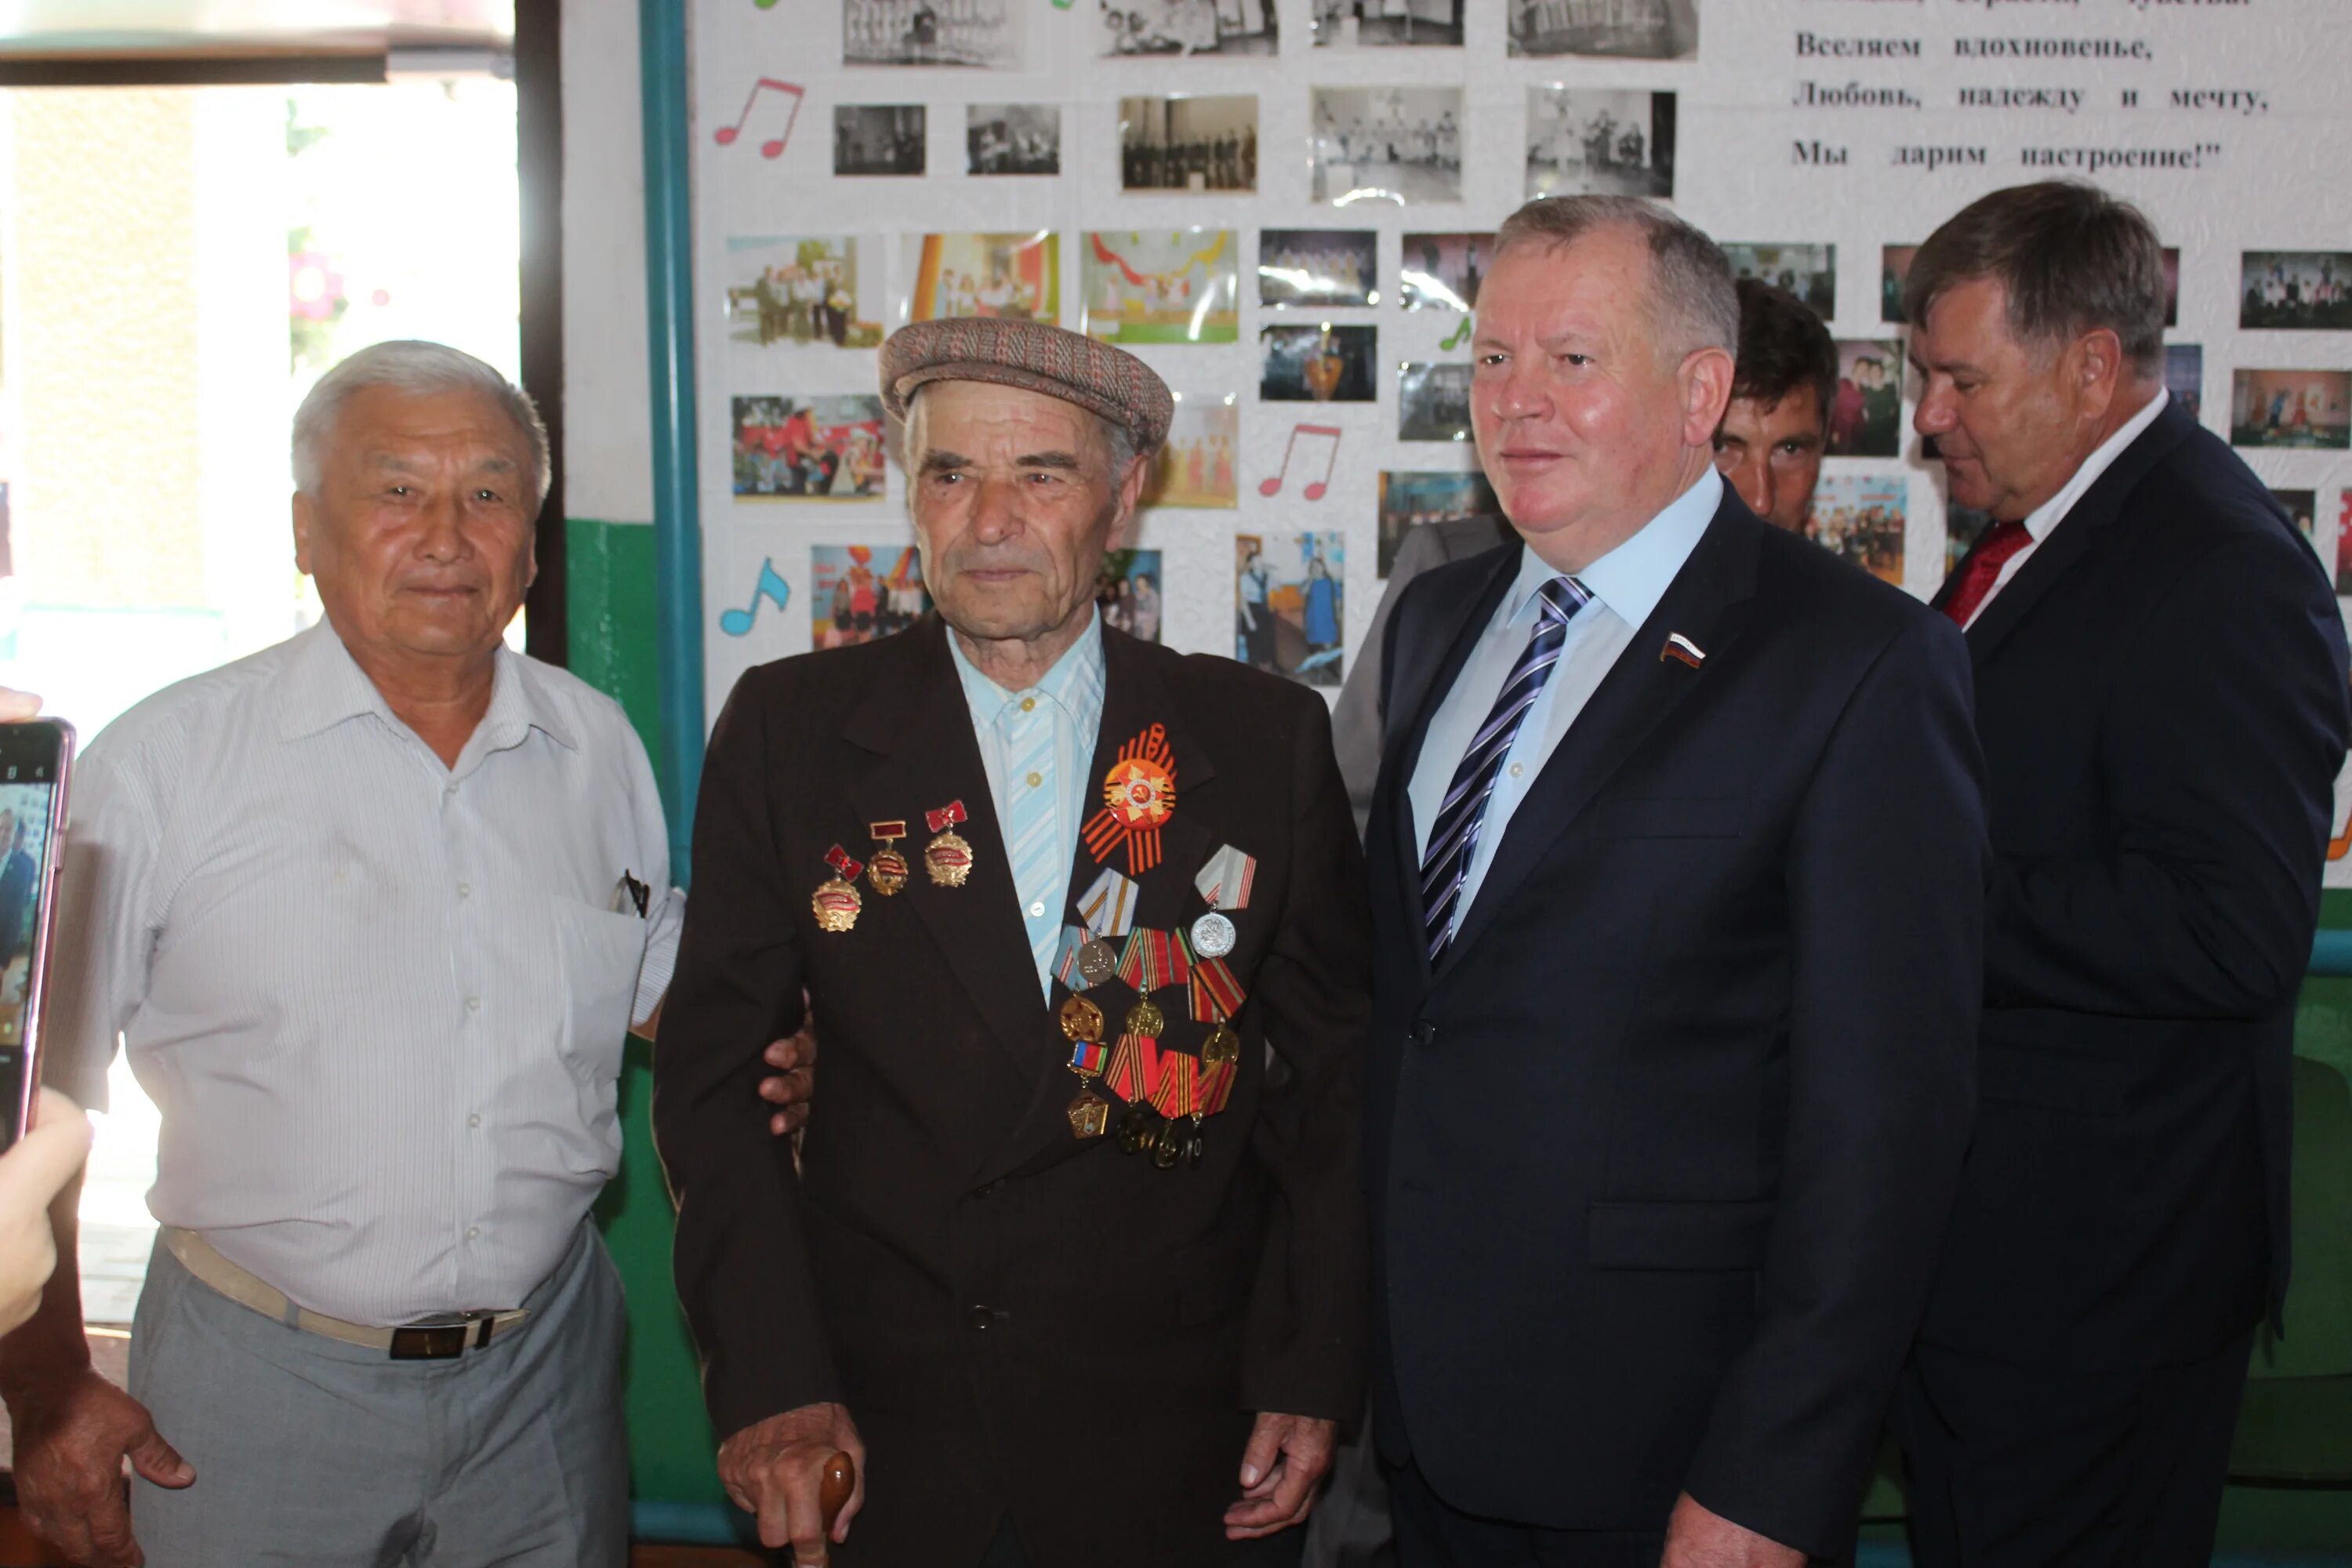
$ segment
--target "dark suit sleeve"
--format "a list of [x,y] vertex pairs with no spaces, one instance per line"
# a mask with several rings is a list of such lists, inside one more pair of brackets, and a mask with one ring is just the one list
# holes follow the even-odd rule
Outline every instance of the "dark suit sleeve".
[[1759,1284],[1759,1321],[1751,1342],[1726,1376],[1685,1489],[1702,1506],[1775,1541],[1824,1557],[1847,1549],[1888,1396],[1926,1299],[1972,1119],[1987,851],[1968,656],[1957,630],[1940,617],[1920,615],[1884,650],[1851,697],[1803,800],[1789,847],[1786,886],[1795,947],[1784,1160],[1779,1204]]
[[1414,577],[1446,560],[1442,531],[1433,525],[1410,528],[1400,542],[1386,587],[1356,653],[1333,715],[1335,749],[1360,837],[1370,815],[1383,746],[1388,629],[1397,604]]
[[782,879],[768,800],[767,678],[755,669],[739,683],[713,731],[705,762],[693,839],[694,888],[688,905],[677,970],[664,1005],[655,1053],[653,1118],[656,1143],[677,1211],[675,1259],[677,1289],[701,1357],[706,1398],[715,1428],[722,1437],[773,1414],[840,1396],[818,1312],[799,1190],[787,1143],[768,1131],[769,1107],[757,1096],[765,1045],[796,1027],[802,1013],[803,957],[794,923],[794,889]]
[[2344,762],[2347,727],[2347,642],[2336,606],[2303,551],[2284,534],[2237,533],[2184,571],[2134,637],[2103,721],[2099,767],[2111,829],[2109,852],[2097,858],[2001,857],[1988,916],[1988,1004],[2185,1018],[2257,1016],[2291,1000],[2307,970],[2336,777]]
[[1353,818],[1332,752],[1328,716],[1320,699],[1302,701],[1295,736],[1291,865],[1273,947],[1257,969],[1252,1003],[1262,1010],[1267,1041],[1279,1060],[1267,1072],[1255,1134],[1255,1151],[1276,1185],[1265,1247],[1249,1307],[1241,1393],[1244,1408],[1346,1421],[1361,1414],[1366,1349],[1367,1243],[1360,1165],[1363,1047],[1368,1022],[1370,936],[1367,887]]

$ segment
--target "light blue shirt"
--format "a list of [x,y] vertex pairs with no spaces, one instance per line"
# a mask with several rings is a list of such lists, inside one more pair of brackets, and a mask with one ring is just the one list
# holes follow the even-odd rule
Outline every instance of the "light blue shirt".
[[[1575,576],[1594,597],[1570,620],[1553,673],[1523,719],[1487,804],[1462,892],[1453,907],[1454,932],[1476,896],[1513,815],[1598,687],[1666,593],[1721,504],[1722,480],[1711,464],[1694,484],[1643,527]],[[1559,574],[1523,545],[1521,567],[1430,724],[1407,794],[1413,812],[1417,859],[1426,857],[1429,833],[1464,754],[1485,721],[1535,629],[1538,589]]]
[[[1091,791],[1090,775],[1105,700],[1107,676],[1099,613],[1035,685],[1019,692],[1005,689],[971,665],[951,631],[949,639],[980,751],[1042,988],[1050,997],[1052,966],[1070,896],[1069,875]],[[1026,867],[1016,857],[1017,824],[1028,822],[1042,805],[1051,806],[1051,852],[1032,855]]]

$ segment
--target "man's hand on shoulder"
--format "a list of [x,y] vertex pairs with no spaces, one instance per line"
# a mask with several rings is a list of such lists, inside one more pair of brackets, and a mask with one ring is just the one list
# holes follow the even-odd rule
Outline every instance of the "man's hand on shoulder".
[[[790,1545],[796,1568],[826,1563],[828,1542],[845,1542],[851,1522],[862,1507],[866,1487],[866,1450],[847,1411],[840,1404],[815,1404],[774,1415],[730,1435],[717,1453],[719,1475],[735,1504],[757,1517],[761,1543],[771,1549]],[[847,1452],[854,1467],[854,1489],[827,1536],[820,1513],[820,1495],[825,1466],[835,1452]]]
[[1318,1485],[1329,1468],[1336,1445],[1336,1424],[1330,1420],[1270,1413],[1258,1414],[1245,1448],[1240,1473],[1243,1493],[1224,1516],[1228,1540],[1249,1540],[1272,1535],[1304,1521],[1314,1505]]
[[1716,1514],[1685,1493],[1679,1498],[1672,1515],[1661,1568],[1805,1568],[1806,1553],[1770,1540]]
[[35,1533],[88,1568],[139,1568],[145,1557],[133,1538],[120,1471],[126,1457],[139,1476],[158,1486],[178,1489],[195,1481],[195,1470],[160,1436],[144,1407],[86,1364],[33,1386],[10,1388],[7,1402],[15,1434],[14,1474],[19,1510]]

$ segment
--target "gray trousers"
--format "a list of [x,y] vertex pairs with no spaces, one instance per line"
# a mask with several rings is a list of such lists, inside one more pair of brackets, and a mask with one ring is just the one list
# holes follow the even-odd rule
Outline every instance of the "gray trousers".
[[535,1315],[493,1344],[446,1361],[403,1361],[289,1328],[213,1292],[158,1245],[136,1312],[131,1347],[130,1392],[152,1411],[157,1428],[196,1469],[194,1484],[178,1491],[132,1480],[132,1525],[151,1568],[237,1568],[269,1563],[320,1568],[623,1568],[627,1557],[628,1468],[620,1382],[624,1314],[620,1280],[593,1226],[584,1224],[561,1266],[526,1301]]

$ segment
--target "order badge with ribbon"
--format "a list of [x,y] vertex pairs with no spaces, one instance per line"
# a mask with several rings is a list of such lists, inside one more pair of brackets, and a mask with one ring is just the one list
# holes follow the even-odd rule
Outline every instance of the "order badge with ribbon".
[[952,829],[969,819],[962,800],[957,799],[940,808],[927,811],[926,823],[935,836],[923,852],[926,868],[934,885],[961,887],[966,884],[973,866],[973,852],[971,844]]
[[820,929],[828,933],[845,933],[855,928],[863,902],[855,882],[865,865],[851,856],[837,843],[827,850],[824,859],[835,875],[820,885],[812,895],[812,910]]
[[1155,723],[1122,746],[1103,784],[1104,807],[1086,823],[1081,837],[1097,863],[1105,862],[1122,843],[1126,846],[1129,874],[1139,877],[1157,867],[1160,858],[1160,829],[1171,818],[1176,798],[1175,759],[1163,725]]

